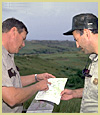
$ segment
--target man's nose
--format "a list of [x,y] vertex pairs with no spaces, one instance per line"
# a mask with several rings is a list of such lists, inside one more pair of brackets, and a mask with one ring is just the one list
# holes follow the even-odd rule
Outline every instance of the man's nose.
[[23,40],[22,46],[24,47],[25,46],[25,42]]
[[78,49],[80,47],[77,41],[76,40],[76,45]]

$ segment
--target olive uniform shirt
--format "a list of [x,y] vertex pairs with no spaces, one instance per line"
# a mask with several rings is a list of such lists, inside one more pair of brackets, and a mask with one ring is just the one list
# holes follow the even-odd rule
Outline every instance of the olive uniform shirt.
[[[2,87],[12,87],[21,88],[22,86],[20,76],[18,71],[15,65],[14,60],[14,54],[10,54],[2,45]],[[16,105],[13,107],[11,107],[5,102],[4,101],[2,98],[2,113],[21,113],[23,109],[23,108],[22,104]]]
[[85,77],[85,82],[83,94],[82,100],[80,113],[98,113],[98,55],[94,54],[91,54],[89,58],[91,59],[92,63],[90,64],[88,70],[89,68],[90,72],[89,74],[93,77]]

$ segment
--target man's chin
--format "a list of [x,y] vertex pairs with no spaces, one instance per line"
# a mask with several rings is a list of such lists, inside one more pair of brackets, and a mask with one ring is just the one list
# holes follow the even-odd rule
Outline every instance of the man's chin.
[[80,50],[85,53],[85,50],[83,49]]
[[15,53],[17,54],[18,53],[20,49],[18,49],[18,51],[17,49]]
[[83,52],[86,54],[92,54],[90,52],[86,51]]
[[80,50],[86,54],[88,54],[88,52],[86,50],[82,49]]

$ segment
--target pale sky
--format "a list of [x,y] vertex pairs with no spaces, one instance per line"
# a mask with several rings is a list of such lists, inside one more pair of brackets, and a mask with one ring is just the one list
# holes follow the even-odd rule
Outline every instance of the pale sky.
[[2,20],[4,21],[5,19],[13,17],[18,19],[20,20],[27,26],[29,33],[27,37],[27,40],[73,40],[73,36],[64,36],[63,33],[71,29],[72,23],[72,17],[75,15],[82,13],[92,13],[98,17],[98,2],[3,2],[2,7]]

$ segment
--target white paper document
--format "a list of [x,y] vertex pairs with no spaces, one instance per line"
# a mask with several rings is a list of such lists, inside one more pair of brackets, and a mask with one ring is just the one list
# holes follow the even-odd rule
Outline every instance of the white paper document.
[[49,90],[45,91],[39,91],[36,96],[35,99],[38,100],[46,100],[57,104],[58,105],[59,105],[61,97],[60,93],[61,95],[61,91],[63,91],[68,78],[50,78],[49,77],[48,82],[51,82],[51,85],[48,84],[49,88]]

